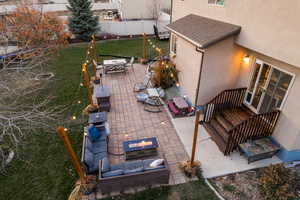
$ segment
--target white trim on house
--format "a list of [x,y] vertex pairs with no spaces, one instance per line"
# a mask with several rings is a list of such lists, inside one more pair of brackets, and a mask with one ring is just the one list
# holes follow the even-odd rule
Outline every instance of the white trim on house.
[[[255,64],[257,63],[262,65],[265,64],[269,65],[271,67],[270,71],[271,70],[269,74],[264,87],[267,87],[269,84],[271,76],[273,69],[277,69],[277,70],[287,74],[291,76],[292,78],[290,83],[286,91],[286,93],[279,108],[279,110],[282,110],[284,106],[291,89],[294,83],[295,78],[296,76],[295,74],[269,63],[257,58],[254,58],[254,60],[252,64],[252,73],[249,75],[251,76],[250,80],[248,84],[247,92],[252,80],[253,76],[255,72]],[[250,109],[254,112],[258,114],[258,110],[259,111],[261,106],[262,100],[260,100],[259,105],[258,103],[257,108],[254,108],[251,104],[253,100],[255,92],[256,92],[259,79],[258,77],[260,77],[262,71],[262,67],[260,67],[258,75],[255,83],[254,88],[250,102],[246,102],[247,94],[245,96],[244,102],[249,108]],[[265,97],[264,96],[264,94],[262,94],[261,98]]]

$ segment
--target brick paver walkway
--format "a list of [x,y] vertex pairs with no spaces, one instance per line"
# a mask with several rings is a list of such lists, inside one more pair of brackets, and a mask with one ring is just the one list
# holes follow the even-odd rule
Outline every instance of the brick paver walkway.
[[[171,171],[169,185],[177,184],[187,182],[189,179],[185,177],[183,173],[178,168],[178,162],[183,161],[188,159],[188,154],[185,152],[184,147],[174,128],[166,111],[162,108],[163,112],[157,113],[152,113],[144,111],[144,106],[140,103],[136,101],[135,93],[133,91],[134,84],[138,82],[142,82],[145,75],[145,65],[135,64],[134,70],[130,67],[126,73],[120,73],[108,74],[103,77],[103,83],[110,88],[111,96],[111,110],[108,114],[108,119],[111,129],[111,134],[109,137],[109,152],[122,155],[123,151],[122,143],[126,140],[139,139],[149,137],[157,137],[159,144],[159,151],[164,154],[170,166]],[[119,156],[109,155],[110,162],[113,164],[124,162],[124,156]]]

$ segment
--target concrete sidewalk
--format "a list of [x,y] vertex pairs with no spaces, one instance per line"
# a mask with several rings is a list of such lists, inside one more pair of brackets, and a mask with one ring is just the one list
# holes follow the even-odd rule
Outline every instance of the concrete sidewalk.
[[[211,178],[224,175],[248,170],[267,166],[271,164],[275,164],[283,162],[279,158],[275,156],[272,158],[263,160],[248,164],[246,158],[240,155],[239,152],[234,152],[229,156],[224,156],[222,152],[218,148],[214,141],[210,137],[210,136],[202,126],[200,126],[198,135],[197,144],[196,159],[200,161],[202,165],[203,174],[205,178]],[[195,117],[187,117],[185,118],[179,118],[171,120],[182,142],[187,153],[191,156]]]

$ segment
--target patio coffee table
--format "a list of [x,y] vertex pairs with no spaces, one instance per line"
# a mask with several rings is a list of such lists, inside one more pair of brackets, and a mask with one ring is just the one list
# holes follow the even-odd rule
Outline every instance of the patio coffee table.
[[280,147],[273,142],[269,137],[265,137],[260,139],[249,141],[245,143],[241,144],[239,144],[239,148],[242,153],[246,156],[248,160],[248,164],[252,162],[264,159],[273,157],[280,149]]
[[155,156],[157,155],[157,149],[159,146],[156,137],[150,137],[152,138],[147,138],[136,140],[132,140],[123,142],[123,148],[125,155],[125,159],[127,160],[140,158],[144,157]]

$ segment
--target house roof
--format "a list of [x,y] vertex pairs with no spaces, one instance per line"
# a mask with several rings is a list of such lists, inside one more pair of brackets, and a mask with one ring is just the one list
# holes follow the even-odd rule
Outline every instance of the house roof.
[[231,36],[239,34],[241,30],[241,27],[236,25],[231,24],[216,20],[192,14],[190,14],[166,26],[170,31],[188,40],[197,46],[201,48],[206,48],[214,44]]

